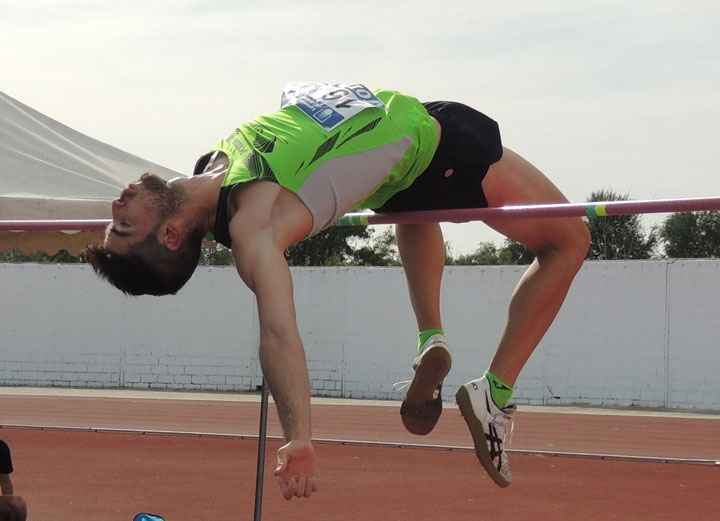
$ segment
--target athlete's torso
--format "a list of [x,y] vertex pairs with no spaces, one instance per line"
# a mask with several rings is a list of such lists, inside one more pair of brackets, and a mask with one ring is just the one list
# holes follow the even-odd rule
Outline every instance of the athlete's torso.
[[[437,145],[438,134],[434,121],[417,99],[393,91],[379,90],[372,93],[361,85],[292,84],[283,94],[283,106],[279,111],[263,115],[248,123],[241,125],[230,135],[216,144],[208,156],[203,157],[196,168],[202,172],[220,165],[227,169],[219,204],[226,204],[230,189],[238,184],[258,180],[272,181],[298,195],[313,215],[312,234],[330,225],[335,218],[352,209],[379,207],[394,194],[408,187],[430,162]],[[228,223],[227,208],[219,208],[216,226]],[[216,232],[216,238],[222,241],[224,234]]]

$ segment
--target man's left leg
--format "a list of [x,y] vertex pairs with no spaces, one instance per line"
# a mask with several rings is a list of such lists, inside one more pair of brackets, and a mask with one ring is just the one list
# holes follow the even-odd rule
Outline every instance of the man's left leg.
[[441,281],[445,260],[445,249],[442,233],[438,223],[425,223],[421,224],[396,224],[396,232],[398,248],[404,267],[411,301],[418,325],[418,345],[419,353],[413,363],[414,377],[403,400],[401,415],[403,423],[409,432],[420,435],[428,434],[435,426],[442,411],[442,383],[451,366],[451,359],[448,346],[443,332],[439,306]]
[[416,318],[419,331],[442,328],[439,304],[441,287],[441,280],[445,263],[445,247],[441,229],[439,223],[423,223],[419,224],[399,224],[395,226],[397,242],[407,281],[411,302]]

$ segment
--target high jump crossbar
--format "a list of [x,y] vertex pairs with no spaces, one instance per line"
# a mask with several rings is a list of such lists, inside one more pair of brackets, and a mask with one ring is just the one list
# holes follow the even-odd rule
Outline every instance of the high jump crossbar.
[[335,221],[335,225],[365,225],[398,224],[430,222],[457,222],[484,221],[502,219],[614,216],[640,214],[720,210],[720,197],[704,197],[700,198],[614,201],[579,203],[567,203],[516,205],[497,207],[403,212],[399,213],[349,213]]
[[[396,224],[431,222],[464,222],[503,219],[607,216],[720,210],[720,196],[709,197],[668,199],[613,201],[578,203],[564,203],[521,205],[513,205],[498,207],[399,212],[395,213],[348,213],[336,220],[334,226]],[[105,229],[111,220],[106,219],[87,219],[85,220],[0,220],[0,231],[97,231]]]

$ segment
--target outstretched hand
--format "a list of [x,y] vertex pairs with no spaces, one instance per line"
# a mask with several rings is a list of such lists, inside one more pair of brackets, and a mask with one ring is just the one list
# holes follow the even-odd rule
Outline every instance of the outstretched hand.
[[280,448],[277,454],[277,467],[272,474],[277,477],[282,494],[287,501],[295,497],[310,497],[312,493],[318,490],[317,480],[315,476],[315,452],[311,443],[297,440],[293,440]]

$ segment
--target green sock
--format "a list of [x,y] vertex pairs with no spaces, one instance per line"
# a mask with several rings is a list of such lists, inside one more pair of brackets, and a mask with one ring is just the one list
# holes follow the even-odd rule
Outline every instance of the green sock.
[[424,344],[432,335],[436,334],[440,334],[444,335],[444,331],[441,329],[430,329],[419,332],[418,337],[418,349],[419,351]]
[[513,393],[513,388],[507,385],[501,380],[489,371],[485,371],[484,376],[489,380],[490,386],[490,390],[492,398],[498,408],[502,409],[506,407]]

